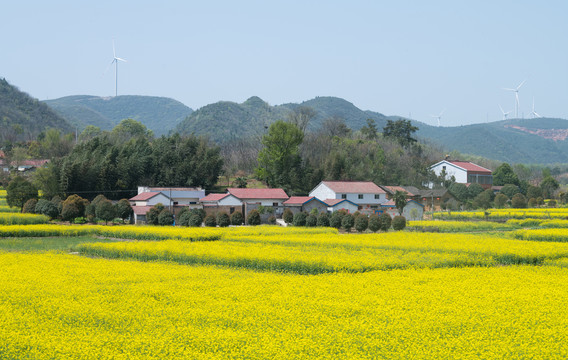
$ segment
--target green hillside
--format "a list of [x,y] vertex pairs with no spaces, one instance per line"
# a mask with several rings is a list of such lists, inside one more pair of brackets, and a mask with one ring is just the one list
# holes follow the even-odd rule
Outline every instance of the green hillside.
[[255,96],[241,104],[223,101],[208,105],[195,111],[176,127],[176,131],[182,134],[192,134],[207,135],[213,140],[220,143],[239,138],[261,135],[273,121],[286,119],[293,110],[301,106],[311,107],[316,113],[315,118],[310,122],[308,129],[313,131],[319,129],[325,119],[332,117],[339,117],[345,120],[346,125],[352,129],[357,130],[364,126],[368,118],[374,119],[380,129],[386,124],[386,118],[383,114],[360,110],[351,103],[343,99],[332,97],[320,97],[298,104],[290,103],[272,106]]
[[44,102],[53,108],[80,130],[89,125],[93,125],[105,130],[110,130],[122,120],[127,118],[131,118],[141,122],[158,136],[166,134],[191,113],[192,109],[173,99],[163,97],[137,96],[100,97],[86,96],[70,96]]
[[568,133],[568,121],[563,119],[543,118],[536,119],[517,119],[488,123],[454,127],[442,127],[422,126],[418,133],[419,137],[430,139],[434,142],[439,144],[448,151],[455,150],[488,158],[513,163],[568,163],[568,141],[566,137]]
[[33,139],[41,132],[49,128],[56,128],[66,132],[74,131],[72,126],[62,117],[45,104],[23,92],[2,78],[0,82],[0,140],[5,141],[19,141]]

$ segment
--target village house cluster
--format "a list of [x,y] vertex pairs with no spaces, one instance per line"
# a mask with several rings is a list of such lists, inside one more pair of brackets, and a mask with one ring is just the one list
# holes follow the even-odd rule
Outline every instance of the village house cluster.
[[[200,188],[160,187],[151,187],[139,186],[137,195],[130,199],[136,223],[144,223],[149,209],[160,203],[176,215],[184,207],[204,209],[207,214],[216,214],[223,211],[229,214],[239,210],[245,217],[253,210],[258,210],[262,207],[271,209],[270,213],[278,218],[282,216],[285,209],[289,209],[294,213],[311,211],[315,208],[319,212],[332,213],[343,209],[349,213],[359,212],[367,215],[388,213],[392,217],[399,214],[392,196],[399,190],[406,194],[407,202],[402,215],[409,220],[421,220],[425,210],[440,210],[442,205],[455,200],[446,188],[436,188],[433,183],[426,184],[428,189],[421,189],[411,186],[392,186],[378,185],[369,181],[322,181],[306,196],[288,196],[284,190],[279,188],[256,189],[246,188],[228,188],[225,193],[210,193],[206,195],[206,191]],[[490,170],[469,162],[445,159],[429,167],[438,176],[445,175],[448,179],[452,177],[458,182],[466,184],[478,183],[485,188],[492,188],[492,175]]]

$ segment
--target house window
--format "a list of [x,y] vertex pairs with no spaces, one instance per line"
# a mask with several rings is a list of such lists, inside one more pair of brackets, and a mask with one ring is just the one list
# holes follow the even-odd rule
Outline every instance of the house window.
[[446,170],[446,166],[444,166],[446,165],[442,166],[442,169],[445,171]]
[[358,206],[358,210],[362,210],[363,208],[363,206]]
[[274,202],[272,206],[274,207],[278,207],[278,203],[276,202]]
[[376,205],[371,205],[371,209],[376,209],[379,207]]
[[358,199],[363,199],[363,194],[358,194]]
[[343,199],[347,199],[347,194],[342,194],[341,197]]
[[191,202],[189,202],[190,205],[194,205],[198,203],[194,201]]
[[178,204],[177,200],[176,202],[175,200],[173,203],[174,206],[177,206]]
[[234,207],[230,207],[230,214],[233,214],[235,210],[235,208]]
[[380,199],[380,194],[375,194],[374,197],[376,199]]

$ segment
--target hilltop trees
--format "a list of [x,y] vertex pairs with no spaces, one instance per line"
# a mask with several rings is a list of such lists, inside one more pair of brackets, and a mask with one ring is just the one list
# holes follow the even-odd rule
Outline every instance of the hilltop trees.
[[302,174],[303,176],[302,161],[299,151],[299,147],[303,140],[304,136],[303,131],[294,124],[281,121],[277,121],[270,126],[268,134],[263,137],[262,141],[263,147],[258,156],[258,167],[256,170],[257,177],[262,180],[266,181],[269,186],[274,187],[281,187],[290,192],[302,188]]

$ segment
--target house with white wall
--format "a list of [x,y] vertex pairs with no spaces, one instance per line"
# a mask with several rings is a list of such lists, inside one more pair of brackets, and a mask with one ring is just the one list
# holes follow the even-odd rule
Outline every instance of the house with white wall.
[[277,217],[281,217],[284,209],[283,203],[290,198],[282,188],[255,189],[247,188],[227,188],[228,194],[229,194],[240,200],[243,204],[243,215],[246,217],[251,210],[256,209],[260,206],[266,207],[270,207],[274,209],[274,215]]
[[293,214],[300,212],[311,212],[314,208],[318,210],[316,211],[319,213],[328,211],[328,205],[320,200],[314,197],[304,196],[292,196],[282,204],[291,210]]
[[138,186],[138,195],[129,199],[133,210],[135,223],[142,223],[146,221],[146,214],[150,208],[160,203],[170,210],[173,214],[177,214],[182,207],[199,208],[203,206],[199,203],[199,199],[205,197],[205,192],[202,188],[188,187],[156,187]]
[[[476,183],[481,185],[485,189],[491,188],[492,184],[492,171],[488,169],[467,161],[453,160],[445,159],[429,167],[437,176],[445,175],[446,180],[454,177],[456,182],[466,184]],[[434,187],[434,183],[429,183],[428,185],[429,189]]]
[[380,205],[387,202],[386,191],[381,188],[374,183],[369,181],[322,181],[308,194],[325,202],[330,199],[341,200],[348,200],[352,203],[357,205],[357,210],[366,214],[371,214],[380,210]]
[[[403,210],[402,214],[407,220],[411,221],[415,221],[422,220],[424,211],[424,205],[414,200],[408,200]],[[391,216],[391,218],[399,215],[399,211],[395,204],[394,200],[391,200],[386,203],[381,205],[382,212],[385,212]]]
[[212,193],[200,199],[200,203],[201,203],[207,215],[214,215],[220,212],[224,212],[230,215],[237,211],[243,212],[243,202],[239,199],[232,195],[228,193]]

